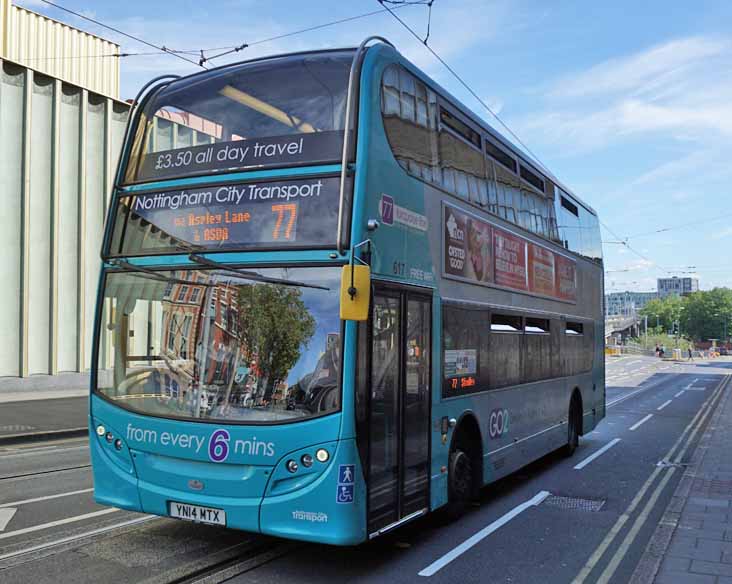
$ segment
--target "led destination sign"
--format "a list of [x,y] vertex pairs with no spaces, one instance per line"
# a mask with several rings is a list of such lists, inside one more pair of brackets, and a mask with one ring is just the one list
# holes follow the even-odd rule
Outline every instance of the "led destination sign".
[[174,190],[138,195],[127,202],[128,223],[133,224],[132,233],[128,224],[126,238],[133,239],[134,226],[142,219],[178,242],[198,247],[231,248],[297,246],[318,246],[334,244],[336,237],[339,193],[339,182],[336,177],[268,182],[253,182]]

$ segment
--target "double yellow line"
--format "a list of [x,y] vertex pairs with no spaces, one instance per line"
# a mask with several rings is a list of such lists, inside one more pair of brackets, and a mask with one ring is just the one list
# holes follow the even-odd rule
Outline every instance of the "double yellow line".
[[[657,466],[628,506],[618,519],[601,543],[595,550],[571,584],[582,584],[588,577],[608,551],[610,547],[643,499],[661,473],[665,473],[649,497],[645,505],[636,518],[630,529],[596,582],[600,584],[607,584],[612,577],[652,511],[664,489],[677,469],[677,466]],[[662,460],[670,462],[676,451],[677,453],[672,465],[680,463],[694,439],[715,407],[732,376],[726,375],[717,387],[711,397],[707,399],[692,420],[686,427]]]

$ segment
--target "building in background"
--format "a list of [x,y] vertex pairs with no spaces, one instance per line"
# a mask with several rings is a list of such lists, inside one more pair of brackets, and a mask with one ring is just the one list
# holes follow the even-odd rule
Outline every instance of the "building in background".
[[118,59],[97,58],[93,55],[118,52],[119,46],[0,0],[0,192],[4,206],[0,218],[0,246],[3,270],[0,297],[0,377],[26,377],[30,375],[88,371],[91,360],[91,337],[100,264],[99,253],[110,191],[130,106],[116,99],[119,85]]
[[13,5],[11,0],[0,0],[0,59],[8,60],[106,97],[119,98],[120,77],[119,58],[110,56],[120,54],[120,46],[112,42],[41,15],[22,7]]
[[686,277],[680,278],[676,276],[669,278],[660,278],[657,280],[658,298],[665,298],[671,295],[682,296],[690,294],[699,290],[699,280],[696,278]]
[[623,292],[616,292],[605,294],[606,310],[606,316],[633,316],[647,304],[651,300],[658,298],[657,292],[639,292],[625,291]]

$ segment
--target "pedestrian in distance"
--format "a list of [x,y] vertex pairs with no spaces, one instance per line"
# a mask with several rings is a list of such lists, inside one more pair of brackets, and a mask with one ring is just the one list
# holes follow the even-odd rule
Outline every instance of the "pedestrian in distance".
[[663,345],[661,345],[660,350],[660,357],[663,358],[665,354],[665,346]]
[[660,349],[658,345],[656,345],[655,350],[655,355],[656,357],[660,357]]
[[688,350],[688,360],[690,361],[694,361],[693,357],[693,353],[691,347],[689,347]]

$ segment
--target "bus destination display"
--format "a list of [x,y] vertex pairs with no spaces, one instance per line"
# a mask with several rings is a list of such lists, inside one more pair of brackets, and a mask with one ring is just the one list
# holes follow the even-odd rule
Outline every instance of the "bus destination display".
[[130,201],[131,221],[141,217],[177,241],[197,247],[230,248],[297,246],[307,245],[318,246],[334,244],[336,237],[339,194],[339,180],[333,177],[267,182],[249,182],[151,193],[136,196]]

